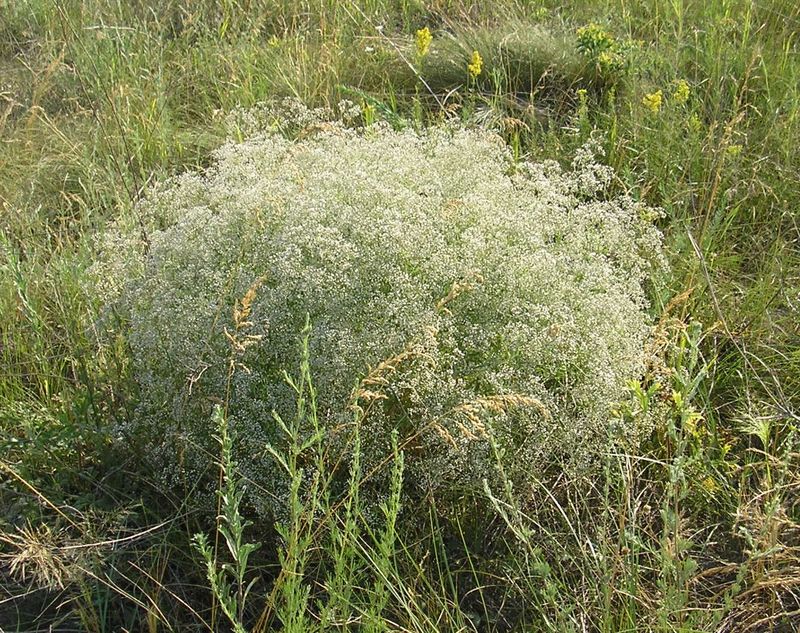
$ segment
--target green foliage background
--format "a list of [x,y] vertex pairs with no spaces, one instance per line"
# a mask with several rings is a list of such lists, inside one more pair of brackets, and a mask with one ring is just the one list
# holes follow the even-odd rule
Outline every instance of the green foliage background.
[[[187,540],[198,530],[214,531],[186,512],[180,495],[148,484],[137,453],[120,451],[109,429],[131,415],[130,369],[123,331],[98,347],[93,327],[103,298],[94,295],[85,273],[96,257],[95,235],[113,219],[138,223],[134,203],[154,180],[208,164],[210,153],[232,130],[228,111],[291,95],[312,106],[337,104],[344,96],[362,105],[363,118],[422,126],[449,114],[502,132],[516,156],[566,162],[597,129],[620,191],[662,209],[672,276],[651,292],[668,371],[637,384],[620,415],[657,417],[661,422],[650,443],[609,457],[603,482],[543,491],[539,507],[521,510],[509,494],[494,491],[500,511],[489,525],[437,525],[432,512],[428,534],[405,534],[400,543],[382,535],[361,535],[352,519],[343,519],[334,566],[374,569],[384,584],[342,573],[332,587],[361,586],[362,598],[342,598],[368,626],[417,630],[579,630],[587,622],[596,630],[791,630],[797,619],[798,476],[795,434],[800,386],[800,255],[798,248],[800,85],[800,7],[788,0],[645,0],[547,1],[389,0],[277,2],[273,0],[137,2],[6,0],[0,2],[0,483],[3,570],[0,627],[27,628],[35,619],[90,630],[214,627],[218,613],[197,585],[208,585]],[[250,593],[249,627],[266,630],[284,585],[266,546],[260,551],[261,603]],[[284,568],[303,569],[318,590],[325,565],[283,560]],[[433,36],[430,52],[418,59],[414,33],[427,25]],[[481,75],[471,80],[466,70],[474,50],[484,59]],[[278,533],[257,540],[282,543]]]

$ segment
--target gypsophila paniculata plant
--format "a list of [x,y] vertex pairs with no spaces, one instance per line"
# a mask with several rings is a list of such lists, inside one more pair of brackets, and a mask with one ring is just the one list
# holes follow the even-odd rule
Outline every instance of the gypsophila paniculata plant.
[[[315,122],[303,133],[266,132],[220,147],[207,171],[186,174],[155,187],[138,207],[137,223],[120,221],[107,235],[105,257],[94,267],[110,306],[124,319],[141,400],[131,421],[120,426],[120,436],[141,442],[167,485],[198,481],[204,471],[213,488],[214,431],[208,421],[214,404],[225,399],[229,423],[237,429],[237,464],[249,480],[248,499],[264,515],[286,506],[290,485],[265,446],[279,450],[283,439],[274,417],[290,418],[297,400],[283,373],[299,363],[298,339],[308,313],[312,327],[308,343],[320,427],[330,457],[346,472],[354,423],[361,426],[362,469],[375,482],[390,477],[393,432],[405,456],[404,493],[441,497],[481,490],[497,476],[496,450],[502,448],[503,469],[523,498],[527,478],[542,478],[555,467],[585,468],[609,440],[610,409],[626,395],[626,384],[642,374],[650,329],[643,286],[662,264],[660,233],[652,226],[653,210],[627,197],[610,197],[606,192],[613,173],[597,162],[592,146],[580,151],[567,171],[554,162],[514,164],[501,138],[484,130],[442,126],[423,131],[394,131],[377,123],[364,131],[332,122]],[[235,325],[245,295],[249,304],[245,326]],[[303,472],[312,478],[313,460],[307,457]],[[148,245],[142,244],[141,222],[147,227]]]

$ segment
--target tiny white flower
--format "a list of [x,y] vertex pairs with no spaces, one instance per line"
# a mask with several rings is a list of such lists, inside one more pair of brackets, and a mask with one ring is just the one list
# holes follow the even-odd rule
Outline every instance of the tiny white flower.
[[[228,143],[215,152],[213,166],[201,173],[188,173],[154,187],[130,217],[123,217],[104,238],[105,256],[94,266],[97,283],[114,314],[125,317],[133,371],[142,399],[127,431],[151,438],[153,458],[169,481],[182,481],[181,466],[193,477],[208,470],[207,451],[213,450],[213,430],[208,423],[209,403],[228,394],[230,420],[238,426],[240,466],[257,485],[249,487],[254,506],[264,513],[280,513],[288,483],[275,463],[263,457],[265,445],[282,442],[272,415],[295,416],[295,392],[284,382],[283,371],[293,374],[298,366],[298,336],[308,313],[313,324],[310,347],[319,418],[333,450],[348,452],[347,437],[336,430],[351,428],[354,385],[378,370],[364,386],[363,467],[367,473],[391,450],[391,432],[400,425],[416,438],[406,462],[408,480],[435,494],[492,484],[497,475],[488,433],[504,451],[505,468],[518,490],[541,474],[530,469],[562,462],[584,468],[605,442],[612,406],[625,395],[627,382],[643,373],[650,324],[643,285],[662,262],[660,235],[645,218],[654,215],[629,197],[608,197],[612,171],[597,162],[592,147],[579,151],[569,172],[552,162],[515,164],[500,138],[484,130],[437,126],[425,132],[374,125],[366,133],[333,121],[329,109],[310,110],[292,102],[230,113],[230,128],[245,141]],[[232,315],[237,302],[258,278],[262,280],[240,335],[257,342],[236,348],[234,367],[247,367],[230,375]],[[342,114],[360,114],[355,104],[342,104]],[[142,222],[148,231],[149,249],[142,247]]]

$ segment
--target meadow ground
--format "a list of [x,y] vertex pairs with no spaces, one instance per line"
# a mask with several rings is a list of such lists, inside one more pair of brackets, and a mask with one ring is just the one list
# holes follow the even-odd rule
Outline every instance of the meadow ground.
[[[800,6],[789,0],[578,0],[568,3],[528,0],[192,1],[0,0],[0,471],[0,630],[156,630],[669,631],[792,631],[800,627],[800,515],[797,428],[800,393],[800,43]],[[211,163],[211,152],[228,138],[247,135],[247,117],[227,115],[283,96],[334,109],[343,98],[359,106],[359,124],[420,128],[448,119],[496,130],[519,160],[555,160],[567,166],[585,141],[596,138],[616,175],[611,189],[658,208],[670,269],[647,288],[667,372],[635,384],[619,415],[657,419],[650,438],[605,454],[600,475],[587,482],[562,478],[523,509],[510,490],[493,500],[489,518],[466,507],[444,516],[432,508],[424,520],[404,521],[399,506],[403,459],[395,448],[381,522],[361,517],[355,480],[344,504],[298,496],[283,527],[248,525],[226,430],[219,415],[221,516],[215,527],[187,510],[186,498],[162,487],[115,437],[114,426],[134,414],[136,399],[125,332],[98,338],[94,329],[105,300],[87,280],[102,230],[117,218],[136,218],[136,203],[155,181]],[[299,401],[314,394],[306,362],[297,380]],[[297,477],[301,464],[290,460],[286,468]]]

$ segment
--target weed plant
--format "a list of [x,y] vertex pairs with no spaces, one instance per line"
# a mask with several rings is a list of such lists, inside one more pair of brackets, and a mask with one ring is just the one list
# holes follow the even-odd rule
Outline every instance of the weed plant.
[[[349,405],[369,410],[363,443],[368,467],[388,452],[393,431],[414,448],[405,466],[418,495],[436,494],[440,498],[473,493],[494,470],[486,438],[493,437],[508,453],[506,472],[523,490],[533,461],[543,477],[553,464],[583,469],[607,440],[609,410],[625,394],[625,384],[643,373],[648,324],[643,286],[661,267],[660,236],[651,224],[657,213],[627,197],[603,198],[611,176],[584,147],[568,172],[554,164],[513,163],[500,138],[479,130],[443,127],[397,132],[380,125],[358,131],[320,119],[294,104],[260,118],[276,118],[299,130],[297,142],[271,132],[218,150],[214,166],[202,174],[188,173],[150,193],[136,211],[136,221],[121,221],[92,272],[128,333],[134,376],[141,394],[138,409],[117,431],[163,471],[167,486],[196,485],[210,449],[209,403],[224,394],[229,420],[241,430],[242,468],[272,499],[253,491],[253,502],[268,517],[288,489],[262,447],[276,442],[274,414],[285,419],[293,404],[281,372],[297,362],[293,341],[306,311],[315,325],[310,342],[324,430],[330,443],[345,442]],[[633,439],[639,428],[618,428],[621,437]],[[305,124],[292,122],[291,108]]]

